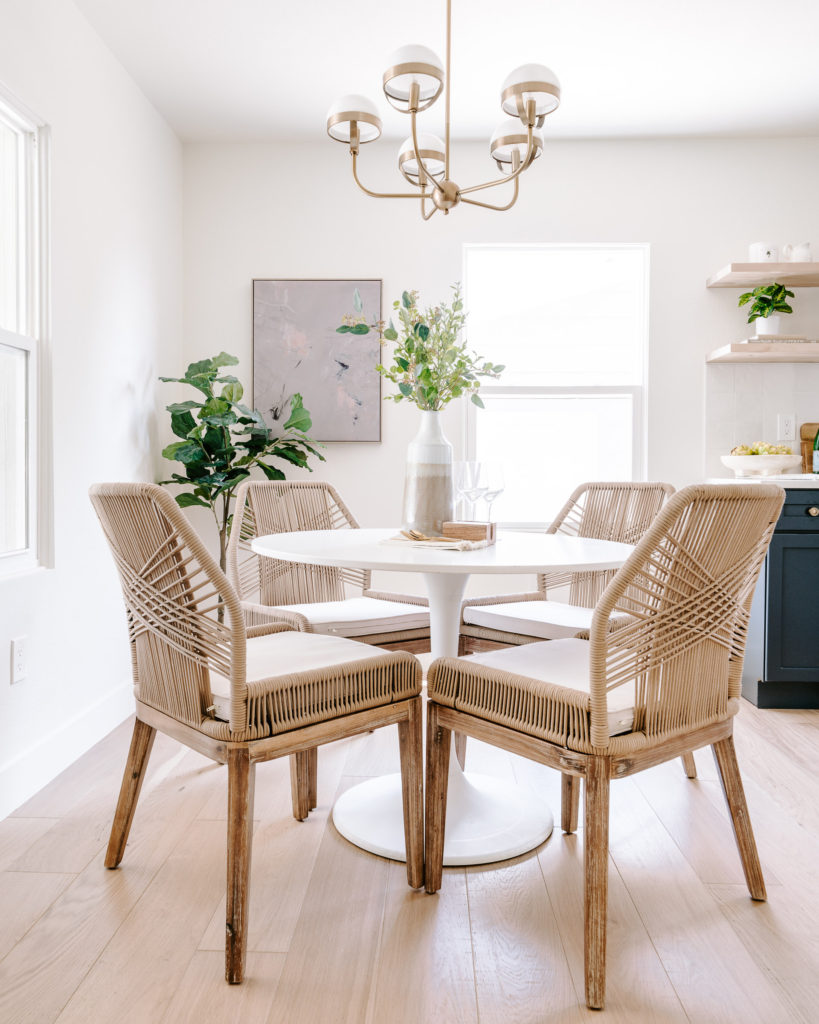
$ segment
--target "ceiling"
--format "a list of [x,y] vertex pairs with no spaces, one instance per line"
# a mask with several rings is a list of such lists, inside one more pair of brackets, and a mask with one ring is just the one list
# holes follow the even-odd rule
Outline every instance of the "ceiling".
[[[452,85],[452,136],[486,140],[503,117],[499,103],[500,81],[518,64],[544,62],[556,72],[562,83],[562,105],[545,123],[546,138],[819,134],[819,2],[808,0],[690,0],[673,3],[642,0],[453,0]],[[445,0],[199,0],[74,0],[80,9],[160,112],[183,140],[318,140],[325,137],[325,111],[337,94],[361,92],[378,102],[386,135],[400,140],[410,132],[407,118],[389,108],[381,92],[381,76],[392,50],[406,43],[422,43],[445,56]],[[422,130],[444,132],[441,100],[421,119]]]

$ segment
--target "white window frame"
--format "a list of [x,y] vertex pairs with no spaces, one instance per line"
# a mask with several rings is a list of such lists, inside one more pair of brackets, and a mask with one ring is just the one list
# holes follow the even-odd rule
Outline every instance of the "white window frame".
[[[647,400],[649,323],[650,243],[466,243],[463,247],[463,273],[465,306],[468,314],[468,282],[466,272],[467,250],[498,249],[516,250],[537,249],[570,250],[584,249],[602,251],[640,250],[644,252],[644,272],[642,286],[644,298],[641,348],[642,379],[639,384],[564,385],[547,387],[535,385],[504,386],[502,378],[495,382],[482,379],[480,393],[485,397],[533,397],[553,395],[557,397],[586,396],[631,395],[633,404],[632,460],[634,479],[645,480],[647,472]],[[465,439],[465,458],[471,460],[477,459],[477,418],[482,412],[468,401],[464,406],[463,435]],[[500,522],[499,527],[541,531],[549,526],[549,521],[535,522]]]
[[0,554],[0,580],[39,567],[53,564],[53,532],[50,511],[50,480],[51,448],[44,443],[50,435],[45,415],[45,366],[50,328],[50,226],[49,219],[50,165],[50,135],[46,125],[0,84],[0,118],[24,139],[21,182],[26,192],[20,213],[21,274],[18,280],[18,307],[20,323],[17,332],[0,328],[0,344],[26,353],[26,485],[27,491],[26,548]]

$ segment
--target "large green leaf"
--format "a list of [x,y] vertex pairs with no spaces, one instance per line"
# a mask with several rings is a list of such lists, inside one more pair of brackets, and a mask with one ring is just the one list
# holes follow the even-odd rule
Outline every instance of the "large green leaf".
[[175,442],[165,447],[162,451],[162,457],[169,460],[176,460],[176,453],[182,448],[187,446],[189,442],[185,440],[186,441],[181,441]]
[[243,396],[244,392],[243,387],[239,381],[226,383],[222,389],[221,397],[231,403],[238,403]]
[[209,361],[212,367],[217,368],[232,365],[238,365],[239,359],[234,356],[224,352],[222,352]]
[[310,414],[303,406],[302,396],[297,393],[292,396],[290,415],[284,425],[285,429],[290,429],[305,432],[311,428],[312,424],[312,420]]
[[278,481],[285,479],[285,474],[279,469],[269,465],[257,459],[257,463],[268,480]]
[[208,374],[215,368],[212,359],[204,359],[189,365],[186,371],[185,376],[188,380],[193,377],[200,377]]
[[188,411],[194,408],[201,408],[202,403],[191,400],[183,402],[171,404],[165,407],[170,413]]
[[171,427],[172,431],[176,436],[187,439],[190,432],[195,428],[196,424],[194,418],[188,410],[180,412],[172,412],[171,417]]
[[369,333],[370,329],[367,324],[359,323],[352,327],[351,333],[355,335],[364,335]]
[[182,508],[194,506],[210,507],[210,503],[198,497],[191,493],[184,493],[176,495],[175,499],[178,505]]

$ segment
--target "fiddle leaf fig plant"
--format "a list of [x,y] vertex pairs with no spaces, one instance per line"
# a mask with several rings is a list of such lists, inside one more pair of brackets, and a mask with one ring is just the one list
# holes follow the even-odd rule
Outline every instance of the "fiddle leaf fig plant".
[[747,322],[751,323],[760,318],[767,318],[775,314],[784,313],[790,314],[794,311],[786,299],[794,296],[794,292],[785,288],[782,284],[772,283],[771,285],[759,286],[752,291],[742,294],[737,302],[740,307],[752,302]]
[[225,571],[227,542],[232,518],[231,505],[236,489],[257,466],[269,481],[285,479],[284,469],[270,462],[271,458],[309,470],[308,459],[311,454],[324,461],[307,435],[312,425],[310,413],[304,408],[301,395],[295,393],[290,400],[290,414],[283,427],[284,434],[274,435],[259,411],[242,404],[243,388],[237,377],[222,372],[225,367],[238,365],[239,359],[223,352],[216,356],[190,364],[182,378],[160,377],[160,381],[186,384],[199,392],[198,398],[168,405],[173,433],[180,439],[164,448],[162,457],[182,464],[183,472],[175,472],[160,484],[177,484],[187,488],[174,497],[181,508],[200,506],[210,509],[214,516],[219,536],[220,567]]

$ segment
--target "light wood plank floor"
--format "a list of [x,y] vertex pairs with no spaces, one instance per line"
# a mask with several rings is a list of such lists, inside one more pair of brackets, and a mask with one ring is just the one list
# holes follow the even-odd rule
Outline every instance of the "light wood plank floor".
[[[339,837],[328,818],[335,795],[361,778],[397,769],[397,734],[389,729],[322,748],[319,757],[319,807],[304,824],[291,819],[287,760],[258,767],[247,982],[235,988],[223,982],[225,770],[159,736],[123,864],[117,872],[103,869],[103,853],[132,725],[125,723],[0,825],[0,1022],[123,1024],[329,1024],[527,1024],[580,1021],[596,1015],[582,1007],[582,830],[575,836],[554,835],[537,851],[501,865],[446,870],[442,892],[433,898],[407,889],[403,867],[358,850]],[[631,1024],[675,1022],[789,1024],[819,1020],[819,712],[760,711],[745,703],[736,726],[737,747],[769,892],[768,904],[753,904],[747,894],[709,750],[697,752],[698,780],[688,781],[677,761],[613,784],[610,873],[608,1000],[600,1019]],[[541,792],[559,809],[559,778],[545,769],[471,741],[469,768],[510,778]]]

